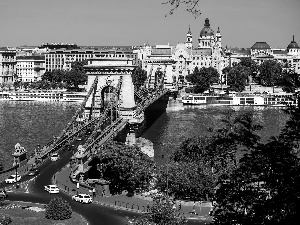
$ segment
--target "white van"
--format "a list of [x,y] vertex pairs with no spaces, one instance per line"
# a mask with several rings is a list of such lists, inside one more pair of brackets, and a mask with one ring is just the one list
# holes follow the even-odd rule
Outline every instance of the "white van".
[[57,154],[59,153],[53,153],[51,156],[51,161],[56,161],[61,157]]

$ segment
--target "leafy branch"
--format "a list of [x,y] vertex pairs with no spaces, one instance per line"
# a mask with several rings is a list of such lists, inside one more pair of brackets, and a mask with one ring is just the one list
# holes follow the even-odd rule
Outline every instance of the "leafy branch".
[[181,5],[185,4],[186,6],[186,11],[192,14],[195,18],[200,15],[201,15],[201,12],[198,7],[199,6],[198,4],[200,0],[168,0],[168,1],[161,4],[165,4],[173,6],[173,8],[169,11],[169,15],[172,15],[176,9],[180,7]]

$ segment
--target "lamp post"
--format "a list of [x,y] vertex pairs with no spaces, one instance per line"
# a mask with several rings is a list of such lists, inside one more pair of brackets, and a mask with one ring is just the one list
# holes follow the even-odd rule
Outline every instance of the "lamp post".
[[18,172],[17,170],[19,166],[19,163],[17,164],[15,170],[16,168],[15,173],[15,178],[16,184],[16,188],[19,188],[18,179],[17,180]]

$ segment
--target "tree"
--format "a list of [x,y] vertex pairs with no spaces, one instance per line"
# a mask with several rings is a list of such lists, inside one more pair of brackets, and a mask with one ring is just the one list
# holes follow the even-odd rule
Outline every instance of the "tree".
[[282,86],[283,91],[290,93],[294,93],[295,91],[300,85],[299,75],[292,70],[284,70],[282,74],[282,81],[280,82],[280,86]]
[[50,200],[49,204],[45,206],[46,210],[45,216],[47,219],[58,220],[62,220],[71,218],[72,214],[72,210],[71,207],[67,201],[60,197],[56,198],[54,198]]
[[203,161],[195,162],[185,162],[171,162],[158,168],[157,181],[157,188],[164,192],[168,195],[173,195],[177,199],[184,199],[188,198],[195,201],[206,199],[213,194],[214,190],[214,175],[211,171],[211,168],[203,164]]
[[81,61],[76,61],[72,62],[71,67],[73,69],[79,72],[84,73],[85,73],[84,66],[87,65],[88,65],[88,60],[85,60]]
[[174,162],[168,163],[168,170],[165,165],[159,170],[158,181],[158,188],[165,191],[168,182],[169,192],[179,198],[188,197],[199,200],[213,195],[214,189],[220,181],[226,179],[238,168],[240,158],[242,158],[244,152],[249,152],[259,144],[260,138],[255,132],[261,129],[261,126],[253,122],[253,115],[251,112],[244,114],[236,114],[232,111],[228,111],[224,113],[223,117],[220,121],[220,126],[205,136],[197,136],[188,138],[182,142],[179,148],[174,151]]
[[147,79],[147,72],[140,67],[139,66],[135,68],[132,73],[132,81],[136,89],[139,90],[144,84]]
[[256,80],[260,85],[267,86],[272,86],[279,85],[282,80],[282,69],[281,64],[273,60],[267,60],[262,63],[259,68],[259,75],[257,75]]
[[250,58],[241,58],[241,62],[240,60],[239,65],[246,67],[248,71],[248,73],[249,81],[251,78],[251,80],[255,78],[257,75],[259,71],[259,67],[255,61]]
[[239,64],[235,65],[237,66],[232,67],[229,71],[227,75],[227,83],[230,87],[229,89],[233,91],[241,92],[245,90],[245,87],[247,83],[249,75],[249,71],[246,67]]
[[154,166],[154,162],[137,147],[133,146],[128,146],[121,143],[114,142],[110,142],[105,145],[103,150],[99,156],[100,162],[103,166],[103,179],[110,181],[110,191],[113,193],[119,193],[123,191],[123,190],[127,190],[129,194],[133,194],[134,191],[138,188],[145,189],[145,187],[149,185],[150,181],[152,178]]
[[284,110],[285,113],[289,115],[289,117],[287,121],[286,122],[285,126],[281,131],[279,137],[279,139],[283,141],[292,145],[293,149],[297,152],[299,152],[300,148],[300,135],[299,137],[300,131],[300,100],[298,95],[298,106],[290,106],[285,109]]
[[181,215],[179,209],[173,206],[176,204],[171,200],[170,200],[168,196],[157,196],[157,197],[153,199],[153,205],[149,208],[149,212],[146,213],[131,222],[131,224],[138,225],[183,225],[187,222],[184,216]]
[[69,71],[66,71],[64,78],[64,80],[68,85],[69,87],[73,87],[77,90],[79,85],[86,82],[87,80],[87,76],[84,72],[77,68],[73,68]]
[[201,15],[201,11],[198,8],[198,4],[200,0],[165,0],[167,1],[162,4],[167,4],[172,6],[173,7],[170,11],[169,14],[172,15],[176,9],[183,5],[186,7],[186,11],[190,13],[196,17],[200,15]]
[[280,141],[276,138],[272,138],[268,143],[260,145],[241,159],[239,168],[234,171],[226,183],[222,183],[215,196],[216,205],[213,213],[215,221],[214,224],[238,224],[242,225],[259,224],[268,224],[272,225],[281,224],[297,224],[299,220],[300,202],[300,169],[299,158],[293,153],[290,145]]
[[300,122],[299,111],[299,106],[289,106],[285,111],[291,116],[287,121],[285,126],[278,137],[273,137],[265,144],[260,143],[251,148],[250,151],[243,155],[238,168],[232,172],[226,182],[221,182],[219,188],[216,192],[215,197],[216,204],[214,208],[213,215],[215,220],[213,224],[235,224],[246,225],[250,224],[275,225],[283,224],[290,225],[298,224],[300,212],[300,171],[299,146],[299,126]]
[[193,73],[186,76],[186,80],[194,85],[194,92],[197,93],[202,93],[210,88],[211,85],[219,81],[219,74],[217,70],[212,67],[207,68],[205,67],[200,68],[200,71],[197,66],[195,68],[193,72]]

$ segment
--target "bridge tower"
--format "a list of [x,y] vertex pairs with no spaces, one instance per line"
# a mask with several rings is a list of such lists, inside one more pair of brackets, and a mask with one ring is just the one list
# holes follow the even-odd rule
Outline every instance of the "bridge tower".
[[[88,65],[84,66],[88,79],[87,90],[90,89],[96,77],[98,77],[98,83],[93,92],[86,103],[85,108],[85,116],[94,116],[96,115],[91,115],[92,111],[95,114],[100,113],[107,107],[114,107],[117,111],[119,116],[123,118],[133,122],[137,120],[136,113],[137,108],[134,97],[134,87],[131,76],[132,72],[136,66],[133,64],[133,60],[126,57],[116,57],[112,56],[110,57],[95,57],[89,60]],[[144,115],[141,116],[142,121]]]

